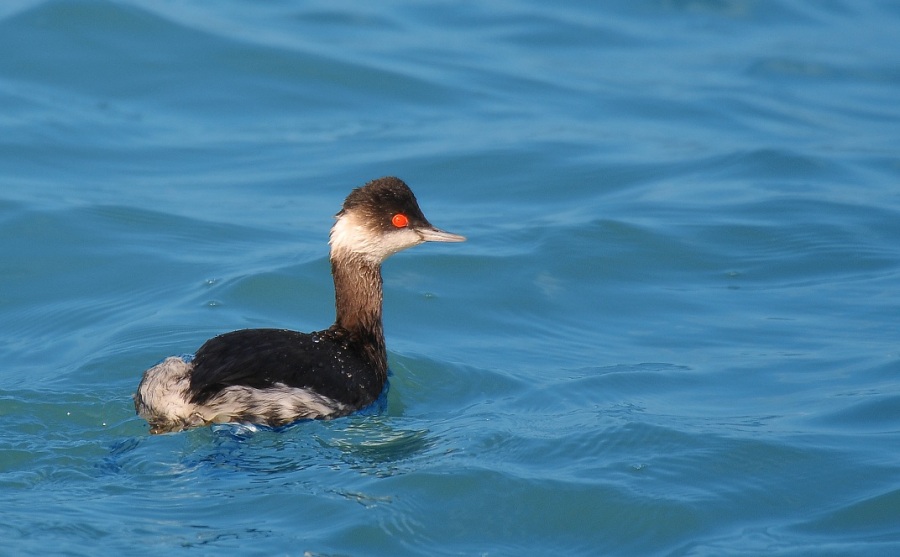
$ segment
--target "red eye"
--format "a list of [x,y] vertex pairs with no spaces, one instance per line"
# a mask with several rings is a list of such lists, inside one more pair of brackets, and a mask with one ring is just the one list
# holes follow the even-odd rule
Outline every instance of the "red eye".
[[391,223],[397,228],[403,228],[408,226],[409,222],[407,216],[401,213],[393,215]]

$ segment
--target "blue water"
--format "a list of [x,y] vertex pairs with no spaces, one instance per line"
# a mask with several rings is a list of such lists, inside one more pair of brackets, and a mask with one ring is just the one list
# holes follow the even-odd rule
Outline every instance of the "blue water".
[[[329,2],[18,0],[0,6],[0,535],[2,555],[783,555],[900,555],[900,8],[895,1],[659,0],[604,2]],[[469,237],[466,244],[422,246],[396,256],[385,264],[385,325],[393,378],[384,409],[328,422],[304,422],[276,431],[223,426],[152,437],[130,401],[142,371],[167,355],[190,353],[211,335],[242,327],[323,328],[334,318],[326,234],[348,190],[385,174],[407,180],[433,224]]]

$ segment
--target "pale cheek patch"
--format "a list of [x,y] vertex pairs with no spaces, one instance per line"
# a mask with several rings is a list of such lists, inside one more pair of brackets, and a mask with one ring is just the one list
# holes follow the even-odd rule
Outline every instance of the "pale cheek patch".
[[382,260],[393,254],[422,243],[421,237],[413,231],[406,228],[393,231],[387,234],[380,240],[379,245],[382,249]]
[[422,238],[412,230],[408,228],[400,228],[384,233],[372,230],[361,223],[359,217],[351,213],[347,213],[338,218],[331,231],[330,243],[334,252],[347,251],[362,255],[371,261],[378,263],[395,253],[422,243]]

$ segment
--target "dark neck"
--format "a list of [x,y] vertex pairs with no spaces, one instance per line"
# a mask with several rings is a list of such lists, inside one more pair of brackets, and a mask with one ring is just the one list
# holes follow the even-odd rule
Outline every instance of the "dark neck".
[[382,310],[383,290],[380,266],[356,255],[345,253],[331,253],[331,261],[335,290],[336,319],[333,328],[349,332],[349,340],[360,347],[366,357],[376,368],[380,375],[386,377],[387,369],[387,361],[382,322]]

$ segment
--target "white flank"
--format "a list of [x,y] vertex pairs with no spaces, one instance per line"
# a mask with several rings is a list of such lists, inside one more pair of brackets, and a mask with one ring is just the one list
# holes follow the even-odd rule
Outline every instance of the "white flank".
[[192,365],[177,357],[171,357],[146,371],[135,396],[137,413],[150,423],[152,433],[161,433],[181,430],[213,423],[250,422],[271,425],[281,425],[300,419],[326,418],[345,414],[348,406],[305,389],[295,388],[278,383],[269,388],[259,389],[242,386],[227,387],[202,405],[191,403],[189,390]]

